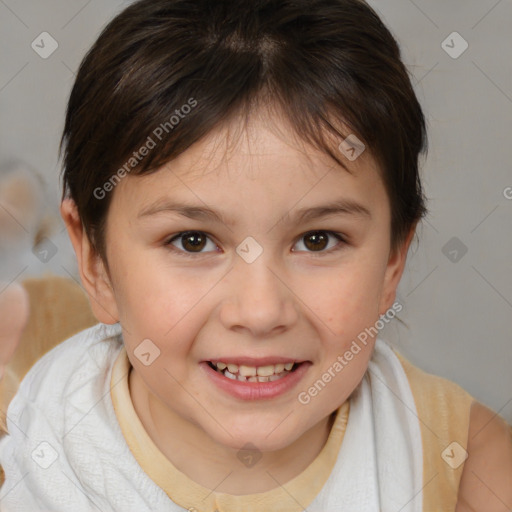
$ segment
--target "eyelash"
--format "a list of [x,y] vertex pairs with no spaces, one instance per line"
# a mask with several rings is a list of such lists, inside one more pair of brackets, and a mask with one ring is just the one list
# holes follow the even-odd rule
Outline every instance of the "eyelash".
[[[293,251],[296,252],[308,252],[314,257],[321,257],[327,254],[331,254],[342,249],[347,243],[343,235],[329,230],[313,230],[305,233],[298,238],[294,245],[309,235],[317,233],[327,234],[337,239],[339,243],[335,247],[328,250],[314,251]],[[179,249],[171,243],[189,234],[199,234],[204,235],[213,242],[213,241],[207,232],[191,230],[178,233],[166,241],[164,245],[180,256],[188,258],[196,258],[209,252],[191,252]]]

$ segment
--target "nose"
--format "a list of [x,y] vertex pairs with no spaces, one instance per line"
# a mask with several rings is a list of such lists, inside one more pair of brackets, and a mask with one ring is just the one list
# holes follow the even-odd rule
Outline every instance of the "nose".
[[223,303],[220,312],[220,317],[223,324],[227,329],[241,332],[246,331],[254,337],[262,338],[267,337],[280,333],[289,329],[297,322],[298,316],[297,300],[283,271],[279,271],[272,266],[270,261],[263,257],[264,253],[255,261],[249,264],[240,258],[234,263],[234,267],[228,276],[227,293],[226,299]]

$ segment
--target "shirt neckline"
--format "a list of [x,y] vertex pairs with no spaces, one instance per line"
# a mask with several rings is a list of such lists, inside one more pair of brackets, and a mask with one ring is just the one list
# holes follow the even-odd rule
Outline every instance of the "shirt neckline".
[[268,509],[277,512],[302,512],[316,497],[326,482],[336,462],[347,425],[350,407],[348,399],[337,409],[335,418],[326,443],[316,458],[296,477],[266,492],[243,495],[234,495],[213,491],[199,484],[182,472],[160,451],[146,431],[134,408],[129,391],[129,373],[132,368],[124,346],[123,346],[113,366],[111,378],[111,397],[116,417],[126,442],[137,462],[148,476],[167,494],[169,498],[181,507],[198,512],[236,512],[242,509],[246,512],[257,512]]

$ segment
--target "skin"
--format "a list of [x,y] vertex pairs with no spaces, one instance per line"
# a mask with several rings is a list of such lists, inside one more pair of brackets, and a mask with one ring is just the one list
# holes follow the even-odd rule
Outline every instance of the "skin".
[[471,409],[467,451],[468,457],[465,463],[459,489],[456,512],[510,512],[512,508],[512,437],[512,427],[490,409],[475,401],[472,405]]
[[[308,389],[349,348],[353,340],[392,306],[414,228],[397,252],[390,251],[390,204],[376,163],[368,149],[344,169],[318,151],[299,142],[290,128],[277,120],[255,115],[232,146],[224,146],[236,124],[217,130],[150,176],[126,176],[114,190],[106,227],[108,268],[94,251],[83,229],[72,200],[65,200],[60,208],[77,255],[81,277],[97,319],[105,324],[120,321],[127,352],[133,367],[129,380],[131,397],[138,415],[154,443],[175,466],[198,483],[221,493],[246,494],[267,491],[297,476],[313,461],[324,445],[332,425],[332,414],[350,395],[364,375],[373,349],[374,339],[306,406],[297,400],[298,393]],[[260,357],[274,355],[312,362],[298,387],[272,400],[245,401],[232,397],[215,387],[199,365],[201,361],[222,359],[222,355]],[[221,211],[227,222],[192,219],[167,211],[140,217],[141,212],[164,198]],[[371,215],[341,213],[300,223],[287,218],[299,209],[316,207],[342,198],[356,202],[366,208]],[[249,235],[255,239],[264,251],[253,263],[248,263],[235,252],[238,245]],[[133,353],[143,339],[149,339],[162,351],[150,366],[144,366]],[[264,456],[250,469],[241,464],[236,452],[250,441]],[[342,233],[345,243],[330,235],[325,246],[316,249],[306,234],[311,231]],[[177,234],[195,230],[208,237],[198,253]]]

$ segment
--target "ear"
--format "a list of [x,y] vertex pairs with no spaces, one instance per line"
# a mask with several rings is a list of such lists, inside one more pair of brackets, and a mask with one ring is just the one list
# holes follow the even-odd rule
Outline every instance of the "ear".
[[379,309],[379,315],[385,314],[392,306],[396,298],[396,291],[405,267],[409,247],[416,230],[416,223],[409,232],[405,240],[402,244],[396,251],[391,253],[387,265],[385,272],[384,283],[381,295]]
[[92,245],[83,227],[75,202],[71,199],[66,198],[61,202],[60,212],[75,252],[77,259],[80,276],[83,286],[87,292],[92,311],[98,321],[107,324],[113,324],[119,321],[119,316],[113,288],[103,260]]

